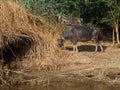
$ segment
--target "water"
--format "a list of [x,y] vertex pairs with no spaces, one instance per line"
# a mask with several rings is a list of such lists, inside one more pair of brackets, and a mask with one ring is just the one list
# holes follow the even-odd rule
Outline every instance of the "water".
[[0,90],[120,90],[120,86],[115,86],[107,85],[103,83],[99,82],[95,82],[91,81],[93,82],[79,82],[75,83],[71,82],[58,82],[52,83],[48,85],[36,85],[38,86],[32,85],[34,86],[28,85],[21,85],[20,87],[20,85],[8,87],[3,86],[5,87],[0,87]]

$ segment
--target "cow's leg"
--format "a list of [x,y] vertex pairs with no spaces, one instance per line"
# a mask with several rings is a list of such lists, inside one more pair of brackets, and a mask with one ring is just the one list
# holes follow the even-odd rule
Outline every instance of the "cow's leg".
[[96,45],[95,52],[99,51],[98,50],[98,46],[100,46],[101,52],[103,52],[103,48],[100,42],[96,42]]
[[73,52],[74,51],[78,52],[77,41],[74,37],[72,41],[74,46],[73,48]]
[[96,43],[95,50],[96,53],[98,51],[98,47],[99,45],[100,44]]
[[100,42],[99,44],[101,51],[102,52],[103,52],[103,48]]
[[78,52],[78,48],[77,45],[74,45],[73,50],[74,51]]
[[76,51],[76,45],[73,46],[73,51]]
[[76,44],[76,52],[78,52],[78,48]]

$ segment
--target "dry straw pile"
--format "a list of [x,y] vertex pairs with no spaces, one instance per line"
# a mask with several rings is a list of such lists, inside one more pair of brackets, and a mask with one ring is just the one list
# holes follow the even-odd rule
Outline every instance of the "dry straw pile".
[[2,60],[5,65],[9,64],[10,68],[26,70],[34,70],[32,71],[41,70],[53,70],[58,69],[60,65],[64,65],[65,64],[69,62],[66,60],[69,60],[71,55],[70,54],[66,52],[62,52],[58,49],[57,48],[57,39],[59,35],[46,23],[44,21],[40,16],[35,16],[31,14],[27,13],[24,7],[18,5],[13,2],[2,0],[4,1],[0,1],[0,50],[1,48],[0,57],[2,63]]
[[25,55],[30,49],[30,48],[36,44],[40,43],[37,41],[39,38],[37,34],[34,29],[33,29],[29,23],[28,16],[24,8],[20,7],[20,6],[15,4],[15,3],[7,1],[0,1],[0,44],[1,54],[0,52],[1,60],[5,61],[4,62],[4,64],[9,63],[13,60],[20,59],[20,57],[25,56]]
[[2,82],[4,82],[4,79],[10,80],[8,81],[11,82],[9,77],[6,78],[6,74],[3,73],[8,71],[5,70],[1,68],[4,68],[2,67],[3,65],[8,66],[9,70],[14,70],[23,72],[30,71],[34,71],[32,72],[39,71],[46,71],[59,70],[73,61],[74,61],[74,58],[70,57],[72,56],[72,52],[71,54],[67,52],[59,50],[56,45],[57,39],[59,36],[59,34],[54,31],[50,25],[45,22],[44,21],[40,16],[36,16],[26,12],[25,8],[14,3],[15,2],[1,0],[0,3],[0,52],[1,72],[0,70],[1,75],[0,77]]
[[[20,6],[15,4],[15,3],[8,1],[0,1],[0,47],[1,51],[0,56],[1,56],[1,60],[4,61],[4,64],[9,64],[13,61],[18,61],[22,60],[23,64],[21,65],[28,67],[32,66],[34,64],[39,64],[43,54],[42,52],[44,51],[43,45],[44,43],[43,39],[41,35],[43,30],[41,29],[46,29],[41,27],[43,27],[43,23],[40,21],[40,17],[34,16],[30,14],[27,14],[24,8]],[[41,30],[41,32],[37,30],[37,29]],[[38,24],[39,26],[39,27],[37,26]],[[27,65],[28,63],[30,64],[28,65]],[[30,63],[28,62],[32,62]],[[26,60],[23,60],[24,59]]]

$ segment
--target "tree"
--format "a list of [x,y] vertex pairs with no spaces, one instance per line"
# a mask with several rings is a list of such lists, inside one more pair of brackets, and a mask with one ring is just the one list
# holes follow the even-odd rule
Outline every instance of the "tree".
[[120,0],[104,0],[104,1],[108,7],[109,9],[107,13],[107,16],[101,20],[103,21],[101,22],[106,22],[112,26],[113,30],[113,37],[112,35],[113,39],[113,45],[115,41],[114,38],[115,40],[115,34],[114,33],[115,31],[116,35],[117,44],[120,44],[119,35],[119,26],[120,12],[120,3],[118,1]]

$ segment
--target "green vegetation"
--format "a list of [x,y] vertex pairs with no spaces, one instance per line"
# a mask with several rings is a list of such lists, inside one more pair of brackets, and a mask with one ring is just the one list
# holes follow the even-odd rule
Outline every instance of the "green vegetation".
[[120,1],[118,0],[14,0],[18,3],[22,3],[26,8],[27,9],[33,13],[36,14],[43,16],[47,18],[49,13],[50,17],[50,19],[52,19],[56,20],[56,19],[59,14],[61,14],[68,19],[72,19],[72,18],[77,16],[78,18],[82,20],[82,24],[88,26],[95,26],[100,27],[103,33],[107,38],[107,40],[112,40],[113,38],[113,44],[115,41],[116,40],[118,44],[120,43],[119,38],[119,31],[120,25],[119,27],[120,21]]

